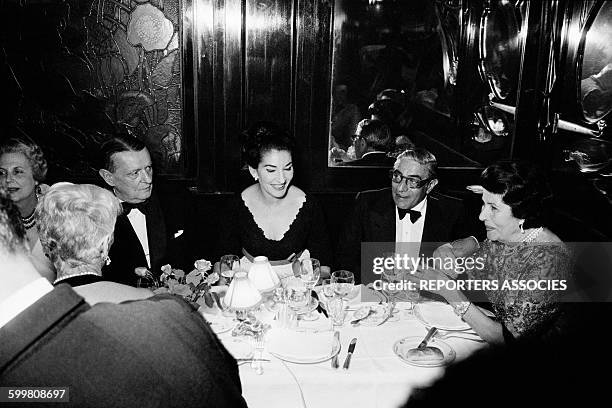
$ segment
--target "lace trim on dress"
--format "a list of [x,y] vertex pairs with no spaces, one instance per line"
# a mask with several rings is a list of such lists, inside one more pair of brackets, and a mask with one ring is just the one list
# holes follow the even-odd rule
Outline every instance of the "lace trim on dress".
[[251,218],[256,226],[267,240],[279,242],[283,240],[285,236],[290,230],[297,217],[304,206],[304,205],[307,200],[307,196],[305,194],[301,199],[300,204],[288,225],[279,239],[270,238],[266,231],[262,228],[255,215],[243,197],[241,196],[244,205],[247,209],[251,216]]

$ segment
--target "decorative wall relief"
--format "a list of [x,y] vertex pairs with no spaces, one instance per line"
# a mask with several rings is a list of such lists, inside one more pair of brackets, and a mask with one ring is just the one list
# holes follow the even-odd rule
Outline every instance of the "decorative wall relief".
[[187,176],[184,154],[182,79],[181,69],[182,53],[181,7],[178,0],[98,0],[92,1],[59,0],[54,1],[2,2],[0,12],[14,23],[0,29],[2,50],[5,55],[4,70],[15,73],[12,78],[3,77],[0,81],[12,82],[18,106],[12,117],[8,116],[4,122],[11,122],[46,148],[59,174],[70,177],[95,177],[95,151],[114,128],[124,128],[147,144],[159,173],[181,177]]

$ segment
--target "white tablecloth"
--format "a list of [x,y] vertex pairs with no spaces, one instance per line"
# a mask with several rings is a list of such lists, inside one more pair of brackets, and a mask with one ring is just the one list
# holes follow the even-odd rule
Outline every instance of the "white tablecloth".
[[[396,407],[405,402],[413,387],[426,385],[443,375],[444,368],[422,368],[409,365],[399,359],[393,351],[393,344],[398,340],[408,336],[425,336],[428,330],[410,313],[406,304],[398,303],[399,321],[389,321],[380,326],[374,327],[361,326],[353,327],[348,323],[349,314],[344,326],[340,330],[340,339],[342,347],[339,356],[340,366],[345,360],[349,341],[355,336],[358,340],[349,370],[333,369],[329,360],[322,363],[312,364],[297,364],[282,361],[264,351],[264,358],[270,358],[270,362],[263,362],[264,374],[258,376],[248,363],[240,366],[240,374],[243,390],[243,395],[249,407],[256,408],[323,407],[346,408],[373,407],[387,408]],[[456,350],[457,357],[456,361],[465,358],[479,348],[484,347],[484,343],[457,338],[446,338],[444,341]],[[218,336],[225,343],[233,342],[234,347],[237,340],[228,332]]]

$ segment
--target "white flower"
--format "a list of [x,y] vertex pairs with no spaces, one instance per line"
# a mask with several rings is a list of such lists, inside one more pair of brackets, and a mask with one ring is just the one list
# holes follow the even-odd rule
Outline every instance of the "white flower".
[[212,265],[210,261],[203,259],[199,259],[201,260],[196,260],[194,263],[195,268],[202,273],[206,272],[211,269]]
[[147,268],[143,267],[136,267],[134,271],[136,275],[137,275],[143,278],[151,275],[150,271]]
[[166,264],[161,267],[161,271],[166,274],[170,275],[172,272],[172,268],[170,264]]
[[218,281],[219,279],[219,274],[215,272],[215,273],[210,274],[207,278],[206,276],[206,282],[208,285],[212,285]]

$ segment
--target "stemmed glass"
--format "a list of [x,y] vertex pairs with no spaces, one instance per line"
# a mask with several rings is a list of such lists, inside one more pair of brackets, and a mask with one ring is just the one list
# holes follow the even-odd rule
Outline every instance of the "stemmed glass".
[[339,296],[343,300],[352,292],[355,280],[352,272],[344,270],[334,271],[331,275],[331,282],[335,295]]
[[240,260],[238,256],[230,254],[224,255],[220,258],[220,273],[225,279],[227,285],[229,285],[235,273],[239,270],[240,266]]
[[[314,258],[303,259],[300,263],[299,278],[304,284],[311,298],[309,302],[310,304],[313,300],[311,294],[314,287],[318,281],[320,277],[321,273],[320,261]],[[305,320],[312,321],[318,319],[318,315],[311,311],[306,314],[302,317]]]

